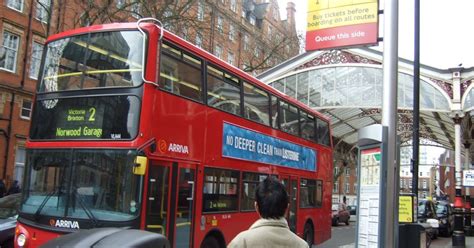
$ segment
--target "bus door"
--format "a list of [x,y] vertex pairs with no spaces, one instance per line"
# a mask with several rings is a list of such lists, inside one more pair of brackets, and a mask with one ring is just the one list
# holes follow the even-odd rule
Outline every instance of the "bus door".
[[147,230],[165,235],[168,239],[173,247],[190,247],[192,241],[194,208],[195,182],[196,173],[195,172],[195,165],[183,163],[159,161],[152,161],[149,166],[148,189],[145,228]]
[[290,230],[296,233],[296,223],[297,214],[296,216],[297,202],[297,180],[295,177],[291,176],[282,176],[282,181],[285,186],[289,196],[289,205],[290,203],[289,210],[287,215],[287,219]]

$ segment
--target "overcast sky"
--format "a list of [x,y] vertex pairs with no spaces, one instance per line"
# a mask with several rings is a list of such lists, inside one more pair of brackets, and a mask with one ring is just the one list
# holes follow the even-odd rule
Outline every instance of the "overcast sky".
[[[421,0],[421,44],[420,59],[422,64],[444,69],[456,67],[461,63],[464,68],[474,67],[474,31],[472,27],[474,23],[474,0],[453,0],[449,1],[441,0]],[[413,60],[414,34],[414,4],[412,0],[399,0],[399,57]],[[307,0],[292,0],[296,5],[297,29],[305,32],[307,12]],[[286,18],[286,4],[289,0],[278,0],[282,16],[282,18]],[[380,50],[384,49],[381,42],[379,47],[372,47]],[[383,37],[383,29],[379,29],[381,33],[378,35]],[[384,0],[379,1],[382,5]]]

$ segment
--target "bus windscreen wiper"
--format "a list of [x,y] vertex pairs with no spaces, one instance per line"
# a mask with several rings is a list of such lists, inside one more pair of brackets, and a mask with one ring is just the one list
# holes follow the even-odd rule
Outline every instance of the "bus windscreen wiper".
[[82,195],[77,192],[77,188],[76,190],[74,190],[76,196],[78,197],[79,203],[83,209],[86,214],[93,223],[93,227],[92,228],[98,227],[98,220],[93,214],[89,207],[87,207],[83,200],[83,199]]
[[42,202],[35,213],[34,216],[35,219],[38,220],[40,216],[40,214],[42,210],[51,197],[52,197],[57,191],[59,196],[60,189],[59,187],[47,194],[45,198]]

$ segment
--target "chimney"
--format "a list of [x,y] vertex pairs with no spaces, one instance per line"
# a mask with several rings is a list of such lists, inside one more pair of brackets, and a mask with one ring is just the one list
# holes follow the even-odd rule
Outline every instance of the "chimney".
[[287,21],[290,26],[291,27],[295,25],[295,11],[296,13],[295,4],[292,2],[287,2],[287,8],[286,6],[287,14]]

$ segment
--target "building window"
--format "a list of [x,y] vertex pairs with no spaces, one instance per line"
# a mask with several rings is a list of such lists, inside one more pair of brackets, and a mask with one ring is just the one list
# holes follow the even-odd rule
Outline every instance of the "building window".
[[230,0],[230,8],[233,12],[237,12],[237,7],[236,0]]
[[23,178],[25,166],[25,161],[26,155],[25,148],[23,147],[17,147],[15,157],[14,179],[18,181],[19,185],[22,185]]
[[182,31],[182,37],[184,40],[188,40],[188,31],[186,27],[184,27]]
[[423,189],[427,189],[428,187],[427,181],[425,180],[423,180]]
[[274,20],[278,20],[278,14],[279,10],[275,7],[273,10],[273,18]]
[[355,195],[357,192],[357,186],[358,186],[356,182],[354,185],[354,188],[353,191]]
[[272,26],[268,26],[268,36],[271,37],[273,32],[273,30]]
[[218,45],[216,45],[215,50],[215,56],[219,58],[222,58],[222,47]]
[[118,9],[122,8],[125,4],[125,0],[117,0],[116,6]]
[[217,30],[221,33],[223,33],[223,18],[220,16],[218,16],[217,21]]
[[255,47],[255,57],[258,58],[260,57],[260,51],[259,47]]
[[7,5],[8,7],[16,10],[22,12],[23,10],[23,0],[7,0]]
[[202,2],[200,1],[199,0],[198,5],[197,18],[199,21],[203,21],[204,19],[204,6]]
[[229,27],[229,35],[228,37],[230,41],[234,41],[235,37],[235,29],[234,25],[230,24]]
[[346,177],[350,176],[350,173],[351,169],[349,168],[345,168],[345,173]]
[[419,172],[419,176],[422,177],[423,176],[423,172]]
[[131,14],[134,18],[138,19],[142,17],[141,15],[141,11],[142,7],[140,2],[134,2],[131,6]]
[[4,57],[0,59],[0,68],[2,68],[9,71],[15,72],[16,68],[17,56],[19,44],[19,40],[20,40],[19,36],[13,34],[7,31],[4,31],[3,38],[3,48],[5,53]]
[[50,0],[38,0],[36,6],[36,19],[44,23],[48,23],[50,7]]
[[338,175],[339,171],[339,167],[334,167],[334,175]]
[[26,100],[24,99],[22,103],[21,114],[21,118],[29,120],[31,115],[32,107],[32,102],[30,100]]
[[345,193],[350,193],[350,185],[351,184],[347,183],[345,185]]
[[229,51],[228,54],[227,62],[232,65],[234,65],[234,55],[233,53]]
[[35,79],[39,78],[38,77],[41,60],[43,49],[43,45],[39,43],[35,42],[33,42],[32,47],[32,54],[30,62],[30,67],[29,74],[30,78]]
[[249,47],[249,39],[247,34],[245,34],[243,38],[244,39],[243,43],[244,41],[243,47],[244,45],[244,51],[248,51]]
[[172,29],[173,31],[173,27],[171,22],[172,18],[169,18],[174,14],[170,11],[172,10],[166,9],[163,14],[164,19],[163,24],[164,28],[171,31]]
[[252,15],[249,17],[249,21],[251,25],[255,25],[256,23],[256,17]]
[[338,190],[339,186],[337,180],[335,183],[334,181],[333,188],[333,193],[338,193]]
[[198,33],[196,36],[196,41],[195,39],[196,46],[200,47],[201,49],[202,47],[202,41],[203,43],[202,39],[202,35]]

